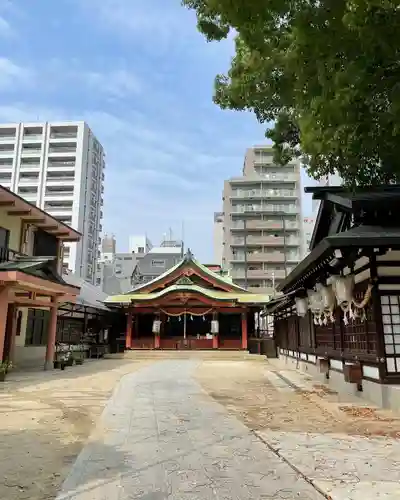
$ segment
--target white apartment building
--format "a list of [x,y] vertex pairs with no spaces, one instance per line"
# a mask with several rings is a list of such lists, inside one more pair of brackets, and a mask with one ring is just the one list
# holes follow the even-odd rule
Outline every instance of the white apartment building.
[[130,236],[129,237],[129,253],[142,254],[144,254],[150,251],[152,247],[152,243],[151,242],[147,237],[146,235],[132,235]]
[[214,212],[214,228],[213,232],[214,254],[214,259],[213,263],[222,266],[223,250],[223,244],[224,222],[224,216],[223,212]]
[[0,183],[30,202],[82,233],[83,237],[79,243],[72,243],[65,247],[64,256],[64,267],[89,282],[94,283],[100,239],[104,184],[105,157],[103,148],[84,121],[71,122],[15,123],[0,125]]
[[223,211],[224,215],[223,232],[223,267],[229,269],[233,280],[239,285],[259,293],[273,294],[277,286],[301,260],[304,246],[302,231],[302,220],[300,162],[295,159],[285,166],[274,165],[273,152],[269,146],[256,146],[247,150],[242,175],[225,181],[223,196]]
[[316,219],[315,217],[304,217],[303,222],[303,241],[304,245],[303,252],[303,256],[304,258],[307,254],[308,255],[312,237]]

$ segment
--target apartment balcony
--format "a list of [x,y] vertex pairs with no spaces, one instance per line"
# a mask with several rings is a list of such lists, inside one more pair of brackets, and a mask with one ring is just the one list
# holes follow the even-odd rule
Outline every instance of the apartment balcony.
[[287,182],[297,182],[300,180],[300,176],[296,173],[278,174],[272,174],[266,173],[266,174],[250,176],[246,176],[234,178],[229,180],[230,184],[235,185],[248,185],[251,183],[270,183],[280,182],[278,183]]
[[295,190],[285,190],[274,190],[272,193],[271,190],[257,190],[243,191],[233,192],[229,198],[235,200],[239,200],[270,199],[298,199],[298,192]]
[[[283,224],[282,220],[273,221],[257,220],[248,220],[246,224],[246,229],[248,230],[257,229],[261,230],[266,229],[272,229],[283,230]],[[231,231],[242,231],[245,229],[243,220],[237,220],[232,222]],[[299,230],[299,225],[297,221],[285,221],[285,230]]]
[[254,236],[248,235],[247,238],[243,237],[237,238],[239,237],[234,238],[231,243],[231,246],[273,246],[283,246],[281,247],[290,246],[300,246],[301,242],[299,238],[289,237],[260,236]]
[[20,171],[25,172],[36,172],[40,170],[40,164],[39,162],[37,163],[29,163],[25,164],[21,163],[20,166]]
[[61,201],[68,200],[68,201],[72,198],[74,194],[73,189],[69,191],[50,192],[46,191],[45,196],[45,201]]
[[252,253],[248,254],[247,261],[250,262],[282,262],[282,264],[285,260],[283,253],[269,253],[260,252],[256,253]]
[[[247,278],[250,279],[264,279],[268,276],[266,276],[266,271],[262,269],[248,269],[247,272]],[[241,269],[236,271],[234,269],[232,272],[232,278],[235,279],[244,279],[245,277],[245,269]]]
[[24,134],[23,137],[23,142],[26,143],[32,142],[34,143],[41,142],[43,139],[43,134]]
[[9,144],[10,143],[14,143],[16,139],[16,137],[15,133],[12,135],[0,135],[0,144],[4,144],[5,143]]
[[72,187],[70,188],[73,189],[74,180],[74,176],[50,176],[52,177],[47,176],[46,183],[46,185],[51,186],[57,186],[66,184]]
[[57,217],[64,217],[71,216],[72,212],[72,206],[52,206],[48,204],[45,204],[44,210],[50,214],[53,215]]
[[0,156],[3,157],[14,156],[14,153],[15,151],[13,147],[8,148],[0,149]]
[[20,185],[26,186],[31,185],[37,186],[38,185],[39,177],[37,176],[32,175],[31,177],[25,177],[19,178],[18,183]]
[[268,213],[272,215],[282,216],[289,215],[295,215],[299,213],[299,208],[295,206],[276,205],[270,204],[264,204],[254,205],[250,208],[251,207],[247,208],[235,206],[232,207],[232,215],[239,215],[243,214],[248,215],[260,213]]
[[66,140],[71,142],[71,139],[77,139],[77,131],[66,131],[64,132],[51,132],[50,135],[50,140],[58,141],[58,142]]
[[26,148],[22,148],[21,155],[22,158],[32,157],[36,158],[41,156],[42,155],[42,151],[41,148],[37,149]]
[[59,155],[67,155],[68,157],[71,155],[76,155],[76,152],[77,148],[76,144],[64,144],[66,145],[54,147],[53,145],[50,145],[48,150],[48,154],[54,157],[54,156]]

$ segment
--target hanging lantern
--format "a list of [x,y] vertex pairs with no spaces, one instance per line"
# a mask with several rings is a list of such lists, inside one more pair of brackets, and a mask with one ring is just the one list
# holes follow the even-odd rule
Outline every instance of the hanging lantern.
[[314,324],[319,325],[323,325],[323,320],[322,318],[323,314],[323,310],[322,297],[318,291],[312,289],[307,291],[308,298],[311,312],[312,312],[314,320]]
[[354,275],[350,275],[344,276],[333,276],[333,288],[338,304],[343,312],[343,321],[346,326],[349,322],[349,320],[354,318],[354,312],[352,308],[353,297],[354,283]]
[[211,323],[211,333],[214,334],[218,334],[219,330],[219,324],[218,320],[212,320]]
[[329,319],[333,324],[334,320],[334,316],[333,312],[335,307],[336,300],[334,291],[332,285],[325,286],[320,283],[316,284],[316,288],[320,295],[324,314],[324,322],[326,325]]
[[193,315],[190,315],[190,318],[193,322]]
[[179,315],[179,321],[181,321],[181,315]]
[[161,321],[159,320],[154,320],[153,322],[152,331],[153,333],[158,334],[160,333],[161,323]]
[[308,299],[304,297],[296,297],[295,300],[296,310],[297,314],[299,317],[303,317],[307,315],[308,309]]
[[354,275],[349,275],[345,276],[333,276],[333,289],[339,306],[340,304],[346,303],[350,304],[352,302],[354,285]]
[[206,319],[204,315],[202,317],[203,321],[206,321]]

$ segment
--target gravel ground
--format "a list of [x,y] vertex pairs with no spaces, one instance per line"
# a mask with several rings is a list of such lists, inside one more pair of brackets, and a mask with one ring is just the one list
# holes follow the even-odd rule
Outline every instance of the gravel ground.
[[75,366],[65,371],[41,372],[24,374],[12,373],[6,382],[0,386],[0,482],[0,499],[9,500],[43,500],[54,499],[59,488],[87,439],[112,392],[115,385],[123,375],[134,372],[149,363],[149,361],[101,360],[88,362],[81,366]]

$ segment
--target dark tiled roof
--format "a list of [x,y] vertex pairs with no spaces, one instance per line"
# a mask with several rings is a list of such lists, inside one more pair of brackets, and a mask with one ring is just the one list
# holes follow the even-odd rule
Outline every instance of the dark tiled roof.
[[68,285],[55,270],[55,257],[48,257],[22,256],[18,256],[16,260],[0,263],[0,271],[17,271],[61,284]]

